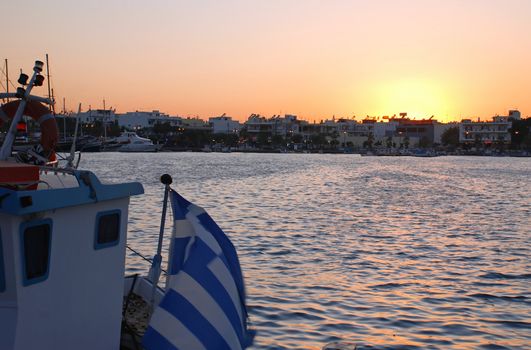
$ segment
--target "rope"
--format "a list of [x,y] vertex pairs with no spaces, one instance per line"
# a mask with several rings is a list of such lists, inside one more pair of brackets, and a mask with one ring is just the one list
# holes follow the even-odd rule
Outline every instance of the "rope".
[[[132,251],[132,252],[140,257],[151,264],[153,263],[153,260],[147,257],[146,257],[139,252],[135,250],[128,245],[126,245],[127,248]],[[167,275],[167,271],[161,268],[161,271],[166,275]]]
[[[3,76],[5,77],[6,76],[5,67],[5,63],[1,69],[0,69]],[[9,79],[9,83],[16,91],[16,86],[13,84],[11,79]]]

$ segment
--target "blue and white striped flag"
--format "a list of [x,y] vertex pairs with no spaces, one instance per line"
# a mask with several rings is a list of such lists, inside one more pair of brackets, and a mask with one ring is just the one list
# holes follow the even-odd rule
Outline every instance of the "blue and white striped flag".
[[166,293],[153,314],[143,339],[144,349],[151,350],[178,349],[185,350],[244,349],[252,343],[253,332],[247,329],[247,316],[243,278],[236,251],[229,239],[219,227],[203,209],[189,202],[172,189],[171,200],[175,222],[170,247],[167,288]]

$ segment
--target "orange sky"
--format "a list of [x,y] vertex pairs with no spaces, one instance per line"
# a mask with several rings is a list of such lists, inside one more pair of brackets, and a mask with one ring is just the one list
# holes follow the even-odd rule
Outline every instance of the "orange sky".
[[12,1],[2,5],[3,18],[0,25],[0,58],[8,58],[11,75],[14,79],[19,69],[31,70],[34,59],[50,55],[53,87],[60,101],[65,96],[68,109],[75,109],[79,101],[86,107],[101,108],[103,98],[120,112],[158,109],[172,115],[208,117],[225,113],[243,121],[251,112],[266,115],[292,113],[309,120],[337,117],[396,114],[407,111],[413,117],[434,116],[443,121],[458,120],[462,117],[490,118],[493,114],[505,114],[508,109],[518,108],[524,117],[531,114],[531,0],[373,0],[369,1],[343,0],[243,0],[205,1],[159,0],[149,1],[129,0],[85,1],[49,0],[38,4]]

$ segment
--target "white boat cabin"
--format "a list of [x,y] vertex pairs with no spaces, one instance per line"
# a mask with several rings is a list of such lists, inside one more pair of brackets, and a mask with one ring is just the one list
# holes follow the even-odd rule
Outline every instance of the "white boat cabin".
[[[125,253],[129,197],[143,193],[142,185],[138,183],[104,185],[89,171],[72,171],[68,173],[53,171],[44,172],[35,166],[16,164],[14,169],[6,162],[0,162],[0,211],[0,350],[9,349],[118,349],[120,345],[120,333],[124,288]],[[38,184],[31,184],[24,190],[19,189],[23,174],[39,173]],[[2,178],[10,175],[17,178],[7,184]]]

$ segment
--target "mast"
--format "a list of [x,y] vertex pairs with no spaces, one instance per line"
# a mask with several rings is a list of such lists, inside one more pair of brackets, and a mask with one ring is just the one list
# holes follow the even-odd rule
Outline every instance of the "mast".
[[[50,73],[49,64],[49,58],[47,52],[45,57],[46,63],[46,69],[47,81],[48,93],[48,97],[52,103],[51,102],[51,107],[52,113],[55,117],[56,113],[55,108],[54,91],[52,87],[51,89]],[[63,138],[65,141],[66,137],[66,123],[63,115]]]
[[[8,64],[8,60],[6,57],[5,61],[5,65],[6,69],[5,73],[6,77],[6,93],[9,94],[9,75]],[[9,97],[6,98],[7,102],[9,102]]]
[[107,131],[106,126],[107,122],[106,113],[106,109],[105,98],[103,98],[103,114],[102,123],[104,130],[104,143],[107,138]]
[[66,143],[66,114],[65,101],[65,97],[63,97],[63,128],[64,140]]
[[46,54],[46,68],[47,80],[48,92],[48,96],[52,103],[51,102],[51,107],[52,113],[55,117],[56,114],[55,107],[54,95],[54,91],[52,87],[51,89],[50,75],[49,64],[48,54]]
[[52,95],[51,94],[50,77],[49,63],[48,54],[46,54],[46,68],[47,82],[48,92],[48,96],[51,100]]

